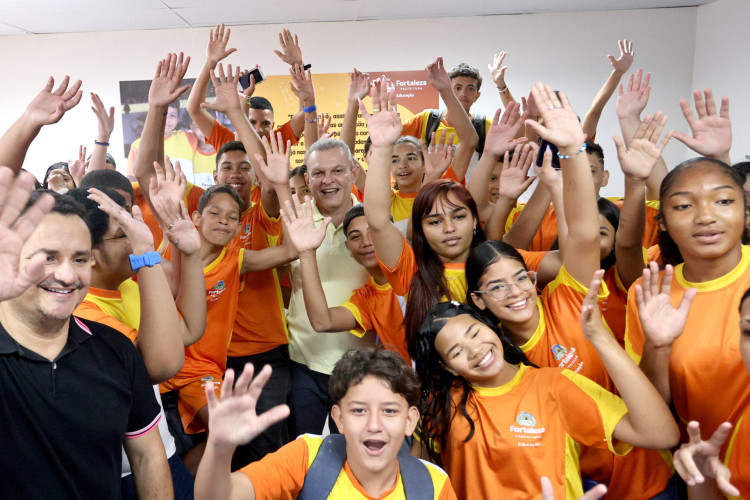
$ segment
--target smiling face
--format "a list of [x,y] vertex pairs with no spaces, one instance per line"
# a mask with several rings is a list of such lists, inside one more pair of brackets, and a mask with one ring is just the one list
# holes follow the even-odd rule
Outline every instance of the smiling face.
[[213,195],[204,208],[202,213],[193,212],[193,222],[198,228],[202,240],[212,245],[219,246],[225,246],[235,237],[239,230],[240,214],[240,208],[233,197],[226,193],[218,192]]
[[481,94],[478,90],[478,84],[476,79],[468,76],[456,76],[451,81],[451,86],[457,98],[466,111],[468,114],[471,107]]
[[295,175],[289,179],[290,189],[292,195],[297,194],[300,201],[304,203],[305,196],[309,196],[312,197],[312,193],[310,189],[307,185],[304,175]]
[[92,261],[95,277],[95,286],[99,287],[97,283],[97,276],[106,275],[109,279],[106,281],[114,281],[121,282],[134,275],[130,265],[129,255],[132,253],[132,247],[123,230],[119,223],[110,217],[109,222],[109,227],[102,237],[102,241],[92,250],[93,262]]
[[8,302],[10,307],[14,308],[31,323],[42,325],[67,320],[86,295],[90,284],[91,274],[91,236],[86,223],[78,215],[64,215],[57,213],[50,213],[45,216],[40,224],[25,243],[22,250],[20,264],[21,271],[33,256],[41,253],[46,256],[45,277],[40,283],[32,286],[18,297]]
[[499,287],[505,289],[500,300],[496,300],[488,293],[472,294],[473,303],[481,310],[488,309],[511,333],[518,326],[534,319],[537,313],[536,297],[537,299],[536,289],[533,285],[529,286],[522,278],[528,274],[520,262],[509,258],[501,257],[497,261],[486,268],[478,284],[480,292],[490,291]]
[[393,149],[391,168],[391,175],[397,181],[399,191],[403,193],[416,193],[421,186],[424,173],[424,164],[415,145],[408,143],[401,143],[396,145]]
[[502,344],[496,333],[489,327],[466,314],[462,314],[449,319],[438,333],[435,339],[435,348],[441,358],[446,369],[454,375],[462,377],[473,385],[483,387],[500,387],[512,379],[518,367],[505,361]]
[[392,475],[395,483],[398,464],[396,457],[405,437],[412,434],[419,419],[419,413],[416,407],[409,405],[404,396],[393,392],[387,382],[372,375],[368,375],[358,384],[350,386],[347,392],[338,404],[333,406],[331,416],[346,439],[347,461],[352,471],[361,483],[368,479]]
[[164,131],[165,137],[168,137],[176,128],[179,124],[180,120],[179,109],[174,107],[168,107],[165,123],[165,129]]
[[319,211],[326,216],[351,208],[351,192],[357,172],[357,167],[352,168],[349,158],[341,148],[336,147],[331,149],[313,151],[307,158],[308,171],[307,176],[307,183],[312,193]]
[[368,269],[376,268],[379,266],[375,253],[375,249],[370,234],[370,230],[365,217],[361,216],[351,220],[347,228],[346,238],[347,237],[346,245],[351,255],[359,264]]
[[214,172],[214,181],[218,184],[229,184],[238,192],[243,200],[249,201],[254,180],[254,172],[245,152],[240,150],[231,150],[222,154],[217,164],[217,168]]
[[264,137],[269,138],[273,129],[274,123],[274,116],[273,111],[265,109],[257,109],[251,108],[248,112],[248,118],[252,127],[261,138]]
[[717,260],[725,259],[730,270],[738,262],[741,254],[741,239],[746,225],[746,214],[743,189],[734,180],[710,162],[696,162],[676,177],[664,195],[662,202],[663,221],[659,224],[662,230],[667,230],[685,260],[686,268],[694,266],[697,260],[712,260],[715,266]]
[[425,238],[430,246],[444,263],[464,263],[470,251],[474,231],[477,223],[468,207],[457,199],[453,193],[449,193],[445,198],[438,198],[431,209],[422,220],[422,228]]

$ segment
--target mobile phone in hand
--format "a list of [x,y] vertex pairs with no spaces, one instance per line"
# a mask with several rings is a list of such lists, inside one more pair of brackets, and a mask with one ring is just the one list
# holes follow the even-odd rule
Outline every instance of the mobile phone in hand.
[[240,78],[239,82],[243,90],[247,89],[250,85],[250,77],[253,76],[256,85],[267,79],[261,67],[258,66],[244,75]]
[[558,149],[555,145],[544,139],[543,138],[538,151],[536,162],[537,166],[541,168],[543,161],[545,152],[549,149],[552,154],[552,167],[557,170],[560,170],[560,160],[557,155]]

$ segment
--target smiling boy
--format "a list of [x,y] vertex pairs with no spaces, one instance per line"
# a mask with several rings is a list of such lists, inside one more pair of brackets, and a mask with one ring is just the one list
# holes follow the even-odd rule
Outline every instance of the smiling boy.
[[[233,373],[228,372],[218,400],[210,386],[206,392],[209,403],[210,429],[208,444],[196,478],[196,499],[224,499],[305,498],[313,492],[316,498],[344,499],[433,499],[447,500],[456,498],[447,475],[438,467],[423,461],[417,461],[401,452],[404,438],[412,434],[420,417],[416,405],[419,398],[419,382],[414,373],[398,354],[378,348],[364,348],[347,352],[334,368],[329,385],[330,394],[335,403],[331,415],[344,435],[327,437],[304,435],[262,460],[230,474],[230,460],[235,447],[254,438],[266,427],[288,415],[288,407],[281,405],[260,415],[255,414],[255,400],[271,371],[267,366],[251,383],[252,369],[247,365],[232,390]],[[335,482],[329,492],[321,491],[321,483],[331,482],[331,467],[321,469],[319,460],[327,461],[327,454],[336,455],[335,440],[345,448],[345,453],[339,453],[344,465],[332,471]],[[322,447],[327,453],[319,455]]]

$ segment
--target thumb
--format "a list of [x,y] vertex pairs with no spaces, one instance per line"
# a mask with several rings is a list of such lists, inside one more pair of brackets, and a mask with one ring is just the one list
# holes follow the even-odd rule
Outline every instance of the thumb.
[[616,58],[612,55],[608,55],[607,57],[610,61],[612,63],[616,62]]

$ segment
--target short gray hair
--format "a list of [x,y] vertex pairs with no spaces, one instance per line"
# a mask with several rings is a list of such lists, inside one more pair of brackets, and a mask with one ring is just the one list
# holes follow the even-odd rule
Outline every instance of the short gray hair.
[[305,164],[309,164],[309,159],[313,152],[332,150],[337,148],[343,151],[352,169],[354,165],[353,157],[350,149],[343,141],[332,138],[326,138],[317,141],[307,149],[305,160]]

